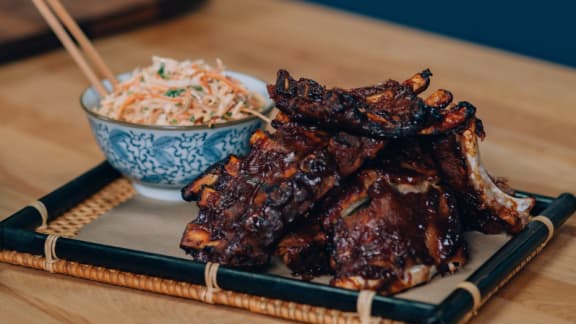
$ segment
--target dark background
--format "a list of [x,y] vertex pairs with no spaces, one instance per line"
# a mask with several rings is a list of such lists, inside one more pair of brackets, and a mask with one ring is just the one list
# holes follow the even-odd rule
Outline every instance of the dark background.
[[[301,0],[367,16],[403,25],[537,58],[576,68],[576,0],[520,1],[493,0],[479,1],[430,1],[412,0],[408,1],[364,0]],[[115,33],[159,20],[163,20],[203,7],[209,0],[109,0],[90,1],[63,0],[66,7],[70,10],[89,37],[95,38]],[[4,16],[10,17],[9,24],[0,29],[0,63],[9,61],[60,47],[58,40],[48,28],[30,1],[16,0],[0,0],[0,25]]]
[[492,0],[482,1],[423,1],[347,0],[304,0],[304,1],[328,6],[364,15],[423,30],[473,42],[569,66],[576,67],[576,0],[521,1],[496,1]]

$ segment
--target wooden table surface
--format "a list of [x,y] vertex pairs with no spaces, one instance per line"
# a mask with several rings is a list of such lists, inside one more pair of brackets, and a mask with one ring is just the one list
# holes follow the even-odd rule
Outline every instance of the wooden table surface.
[[[121,72],[149,63],[153,54],[181,59],[190,58],[222,59],[232,69],[250,73],[269,81],[274,80],[277,68],[286,68],[297,76],[307,76],[330,85],[349,86],[367,85],[390,78],[403,79],[428,66],[435,73],[431,88],[449,88],[458,100],[466,100],[475,104],[489,134],[481,147],[485,164],[492,173],[509,178],[514,187],[550,195],[576,189],[576,71],[571,69],[365,18],[297,2],[253,0],[245,1],[215,0],[199,11],[175,20],[97,41],[96,45],[114,71]],[[103,160],[78,102],[79,94],[88,84],[65,51],[57,51],[0,67],[0,220]],[[231,308],[210,306],[201,303],[85,281],[0,263],[0,316],[2,323],[99,322],[177,322],[200,323],[240,321],[253,322],[275,322],[279,320]],[[501,323],[576,323],[576,218],[572,218],[558,232],[547,248],[483,308],[474,323],[496,322]]]

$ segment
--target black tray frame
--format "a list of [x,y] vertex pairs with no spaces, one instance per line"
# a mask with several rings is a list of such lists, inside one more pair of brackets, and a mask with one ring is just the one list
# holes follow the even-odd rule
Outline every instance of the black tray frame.
[[[57,256],[66,260],[123,271],[186,282],[193,284],[204,285],[204,264],[187,259],[121,248],[61,237],[56,244]],[[218,274],[218,283],[222,289],[350,312],[355,312],[358,292],[279,276],[220,267]],[[467,279],[478,287],[482,296],[488,296],[494,291],[512,274],[537,253],[548,237],[548,228],[540,222],[531,222],[524,230],[511,239]],[[472,310],[474,301],[470,293],[458,287],[439,305],[392,297],[376,295],[372,305],[372,315],[400,321],[423,323],[456,323]],[[106,162],[101,164],[40,199],[47,208],[49,222],[92,195],[121,175]],[[35,232],[34,229],[41,225],[41,217],[35,208],[27,206],[0,223],[0,249],[10,250],[44,256],[44,245],[47,235]],[[556,228],[560,227],[576,209],[576,199],[572,194],[564,193],[555,198],[520,191],[517,196],[532,196],[536,198],[534,214],[547,216]]]

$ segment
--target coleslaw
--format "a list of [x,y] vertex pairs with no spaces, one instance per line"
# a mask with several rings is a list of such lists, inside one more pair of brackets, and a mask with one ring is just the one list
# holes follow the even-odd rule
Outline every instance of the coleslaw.
[[139,124],[154,125],[206,125],[211,126],[215,124],[245,118],[253,115],[268,120],[263,114],[266,102],[260,94],[250,91],[237,80],[224,74],[225,68],[221,60],[217,59],[215,68],[202,60],[189,61],[177,61],[173,59],[160,57],[153,57],[151,66],[136,69],[128,80],[121,82],[114,91],[102,99],[97,113],[113,119]]

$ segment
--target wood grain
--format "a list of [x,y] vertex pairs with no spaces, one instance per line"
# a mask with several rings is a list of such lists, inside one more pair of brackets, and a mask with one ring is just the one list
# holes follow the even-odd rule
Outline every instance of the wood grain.
[[[97,41],[96,46],[113,70],[118,73],[149,63],[151,55],[163,55],[178,58],[221,58],[231,68],[272,81],[278,68],[286,68],[298,76],[308,76],[330,85],[353,86],[369,84],[389,78],[401,79],[429,66],[435,74],[431,88],[449,88],[457,99],[475,103],[489,135],[482,145],[483,160],[494,174],[507,176],[516,188],[552,195],[576,189],[576,113],[575,70],[534,60],[393,25],[298,2],[253,0],[243,1],[215,0],[199,11],[168,22]],[[64,51],[59,51],[0,67],[0,219],[83,172],[103,159],[78,103],[79,94],[88,84]],[[209,323],[238,321],[261,322],[279,322],[278,320],[228,308],[218,307],[48,274],[42,272],[0,264],[0,315],[9,322],[176,322]],[[543,253],[484,307],[473,323],[495,322],[565,323],[576,322],[576,219],[570,219]]]

